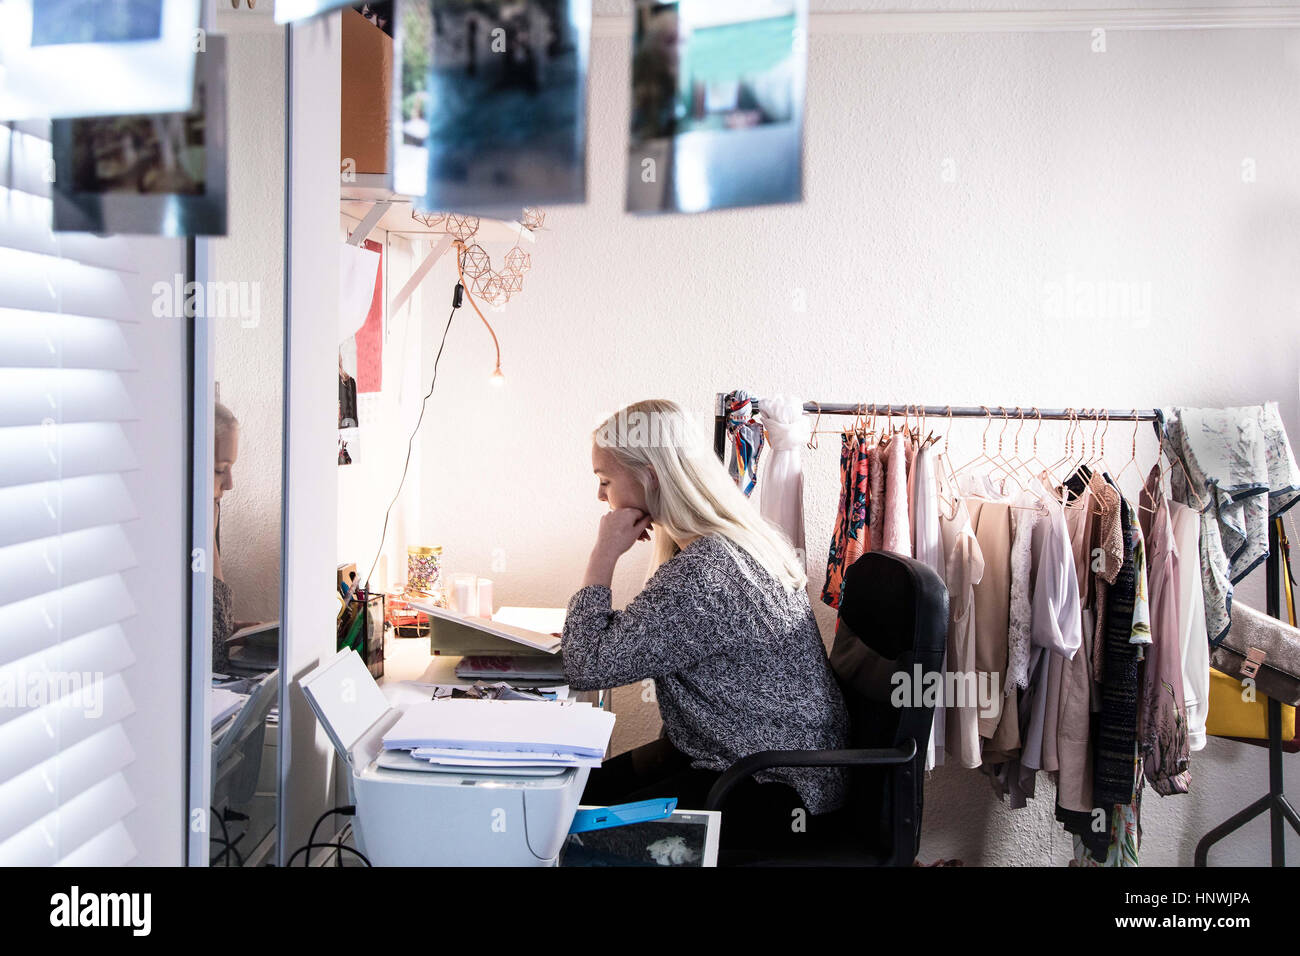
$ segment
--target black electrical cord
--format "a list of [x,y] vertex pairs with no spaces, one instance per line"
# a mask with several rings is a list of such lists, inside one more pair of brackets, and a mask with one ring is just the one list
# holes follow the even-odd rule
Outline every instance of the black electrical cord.
[[228,843],[215,836],[210,838],[210,842],[218,845],[222,847],[221,852],[210,862],[210,866],[216,866],[223,856],[227,858],[223,866],[230,867],[231,865],[229,854],[233,854],[236,861],[235,865],[242,868],[246,864],[243,858],[233,843]]
[[[314,848],[330,848],[352,852],[362,859],[366,866],[373,866],[363,854],[351,847],[346,846],[341,843],[317,842],[316,838],[320,825],[332,815],[354,816],[356,812],[356,805],[346,805],[328,810],[320,816],[314,824],[310,834],[308,843],[294,852],[285,866],[292,866],[299,854],[309,851]],[[309,865],[309,856],[304,862],[305,866]],[[341,855],[339,858],[341,866]]]
[[369,584],[370,578],[381,557],[392,507],[394,506],[401,492],[408,471],[414,439],[418,433],[428,399],[432,394],[436,381],[438,366],[455,312],[462,305],[463,287],[458,283],[455,288],[452,307],[442,336],[442,340],[433,367],[430,389],[423,399],[419,416],[408,442],[408,448],[401,478],[396,492],[386,511],[380,543],[376,556],[365,578],[365,590],[369,595]]
[[231,866],[229,854],[233,853],[238,860],[241,867],[244,865],[242,856],[235,847],[235,841],[231,841],[229,832],[223,817],[210,807],[210,812],[217,820],[221,827],[222,838],[210,837],[210,842],[221,843],[225,847],[209,865],[213,865],[224,856],[226,859],[225,866]]
[[[309,845],[316,844],[316,838],[319,827],[322,823],[332,815],[337,814],[345,816],[354,816],[356,812],[356,805],[346,805],[329,810],[320,816],[313,826],[308,841]],[[323,845],[333,845],[331,844],[320,844]]]
[[[285,866],[290,868],[298,856],[316,848],[329,848],[341,851],[346,851],[354,854],[368,867],[373,867],[372,863],[364,854],[350,846],[336,843],[310,843],[295,851]],[[304,866],[309,864],[305,859]]]

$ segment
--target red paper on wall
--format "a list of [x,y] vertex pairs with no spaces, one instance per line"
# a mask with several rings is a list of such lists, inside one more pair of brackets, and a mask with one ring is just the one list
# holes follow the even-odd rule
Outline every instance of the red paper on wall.
[[365,322],[355,335],[357,358],[357,369],[356,380],[358,393],[379,392],[382,388],[383,303],[383,250],[380,244],[367,239],[364,243],[365,248],[379,254],[373,297]]

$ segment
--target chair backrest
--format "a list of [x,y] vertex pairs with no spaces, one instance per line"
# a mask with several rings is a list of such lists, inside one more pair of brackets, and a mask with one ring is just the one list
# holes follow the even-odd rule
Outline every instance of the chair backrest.
[[[948,590],[932,568],[911,558],[887,552],[867,552],[847,570],[843,583],[836,638],[838,659],[855,658],[858,673],[851,679],[837,671],[851,721],[851,747],[907,746],[908,741],[915,741],[917,756],[915,765],[917,802],[911,857],[918,850],[922,804],[922,773],[933,722],[933,689],[926,693],[928,682],[942,681],[948,626]],[[896,849],[892,821],[895,811],[887,785],[888,775],[873,767],[854,773],[852,801],[867,831],[886,853]],[[864,682],[874,684],[873,692],[865,692]],[[853,654],[843,654],[846,644]],[[854,639],[863,646],[853,648]],[[895,675],[906,675],[900,683]]]

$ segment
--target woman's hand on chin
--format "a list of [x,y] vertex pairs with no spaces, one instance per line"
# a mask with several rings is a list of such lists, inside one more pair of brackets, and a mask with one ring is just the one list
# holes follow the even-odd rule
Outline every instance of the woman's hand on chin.
[[628,550],[639,540],[650,540],[649,530],[652,526],[651,518],[647,513],[637,508],[625,508],[613,509],[600,520],[595,551],[604,555],[616,559]]
[[601,585],[607,587],[611,585],[614,568],[619,558],[638,540],[650,540],[649,531],[652,525],[650,516],[638,508],[618,508],[602,517],[598,530],[597,540],[591,554],[583,586]]

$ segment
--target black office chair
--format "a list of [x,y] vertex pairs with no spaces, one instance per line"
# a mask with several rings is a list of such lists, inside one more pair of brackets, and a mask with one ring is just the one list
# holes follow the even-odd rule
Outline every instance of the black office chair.
[[[923,802],[924,755],[931,735],[933,707],[924,705],[919,691],[901,708],[889,704],[889,675],[900,670],[912,677],[917,663],[924,675],[942,671],[948,623],[948,591],[932,568],[910,558],[883,552],[868,552],[849,568],[844,579],[836,636],[837,650],[850,649],[856,666],[852,675],[842,663],[837,675],[850,716],[850,750],[764,751],[738,760],[716,781],[709,794],[706,809],[722,811],[723,847],[718,857],[721,866],[911,866],[918,852]],[[806,839],[783,841],[789,848],[726,845],[726,798],[735,786],[758,771],[778,767],[843,767],[849,769],[850,793],[845,808],[810,819]],[[880,690],[870,695],[858,692],[869,672]]]

